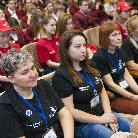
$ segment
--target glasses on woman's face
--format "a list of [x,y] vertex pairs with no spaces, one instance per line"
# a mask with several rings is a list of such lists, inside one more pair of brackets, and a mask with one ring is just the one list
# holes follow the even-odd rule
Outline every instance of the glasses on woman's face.
[[88,4],[85,4],[81,6],[86,6],[84,7],[88,6]]

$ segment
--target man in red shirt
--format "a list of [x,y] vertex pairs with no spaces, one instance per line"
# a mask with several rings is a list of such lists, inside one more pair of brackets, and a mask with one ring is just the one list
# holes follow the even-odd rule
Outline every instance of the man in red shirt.
[[[12,29],[9,25],[7,21],[5,20],[0,20],[0,60],[2,57],[2,55],[6,53],[9,49],[14,48],[18,50],[20,49],[20,46],[19,45],[14,43],[12,45],[9,40],[10,38],[10,32]],[[5,88],[10,84],[6,82],[9,82],[7,78],[2,71],[0,67],[0,92],[2,92],[6,89]]]

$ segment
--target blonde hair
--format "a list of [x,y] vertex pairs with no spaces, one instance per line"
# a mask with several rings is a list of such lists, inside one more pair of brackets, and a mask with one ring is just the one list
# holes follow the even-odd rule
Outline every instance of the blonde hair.
[[67,21],[68,19],[72,19],[72,18],[71,14],[65,13],[64,13],[60,15],[57,21],[57,27],[56,32],[56,36],[61,35],[62,35],[62,32],[63,34],[66,30]]
[[30,3],[28,4],[24,7],[24,11],[27,12],[31,12],[32,10],[36,10],[37,12],[37,8],[34,4]]
[[114,22],[118,22],[120,25],[122,23],[123,25],[126,21],[126,19],[125,19],[121,16],[120,15],[122,11],[118,11],[120,12],[115,12],[113,16],[113,20]]
[[138,16],[136,15],[134,16],[133,16],[129,19],[126,21],[126,26],[128,35],[131,36],[133,31],[135,30],[138,25]]
[[56,15],[57,11],[62,10],[66,11],[65,10],[65,6],[61,4],[55,4],[54,7],[54,12]]

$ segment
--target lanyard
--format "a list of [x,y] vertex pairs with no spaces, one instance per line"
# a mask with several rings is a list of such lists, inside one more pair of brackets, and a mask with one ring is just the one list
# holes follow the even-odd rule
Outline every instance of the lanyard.
[[132,37],[135,41],[138,46],[138,41],[136,40],[135,39],[133,35]]
[[36,92],[33,87],[32,90],[36,98],[37,102],[38,105],[40,110],[42,111],[40,112],[31,104],[25,99],[20,95],[17,93],[22,100],[24,102],[38,114],[44,121],[45,123],[46,121],[46,128],[48,128],[47,120],[45,115],[42,109],[42,106]]
[[82,76],[80,72],[77,71],[78,75],[91,86],[94,91],[94,95],[97,95],[97,90],[96,90],[92,81],[85,70],[83,70],[87,78],[87,79],[83,76]]
[[116,59],[116,65],[113,60],[113,59],[108,51],[109,50],[106,50],[107,54],[109,57],[112,63],[117,70],[117,74],[118,73],[120,78],[122,79],[122,77],[120,73],[119,64],[118,53],[115,49]]

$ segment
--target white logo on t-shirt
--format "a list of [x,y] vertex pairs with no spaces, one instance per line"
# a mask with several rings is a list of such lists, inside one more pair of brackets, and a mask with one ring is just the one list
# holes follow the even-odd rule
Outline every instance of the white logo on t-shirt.
[[32,111],[30,110],[26,110],[26,116],[31,116],[32,115]]
[[52,112],[49,116],[50,118],[54,117],[55,114],[57,110],[57,109],[56,105],[54,109],[54,107],[50,107],[50,108]]
[[56,42],[56,45],[59,45],[59,42]]
[[89,86],[85,86],[87,87],[79,87],[80,91],[84,91],[88,90]]

